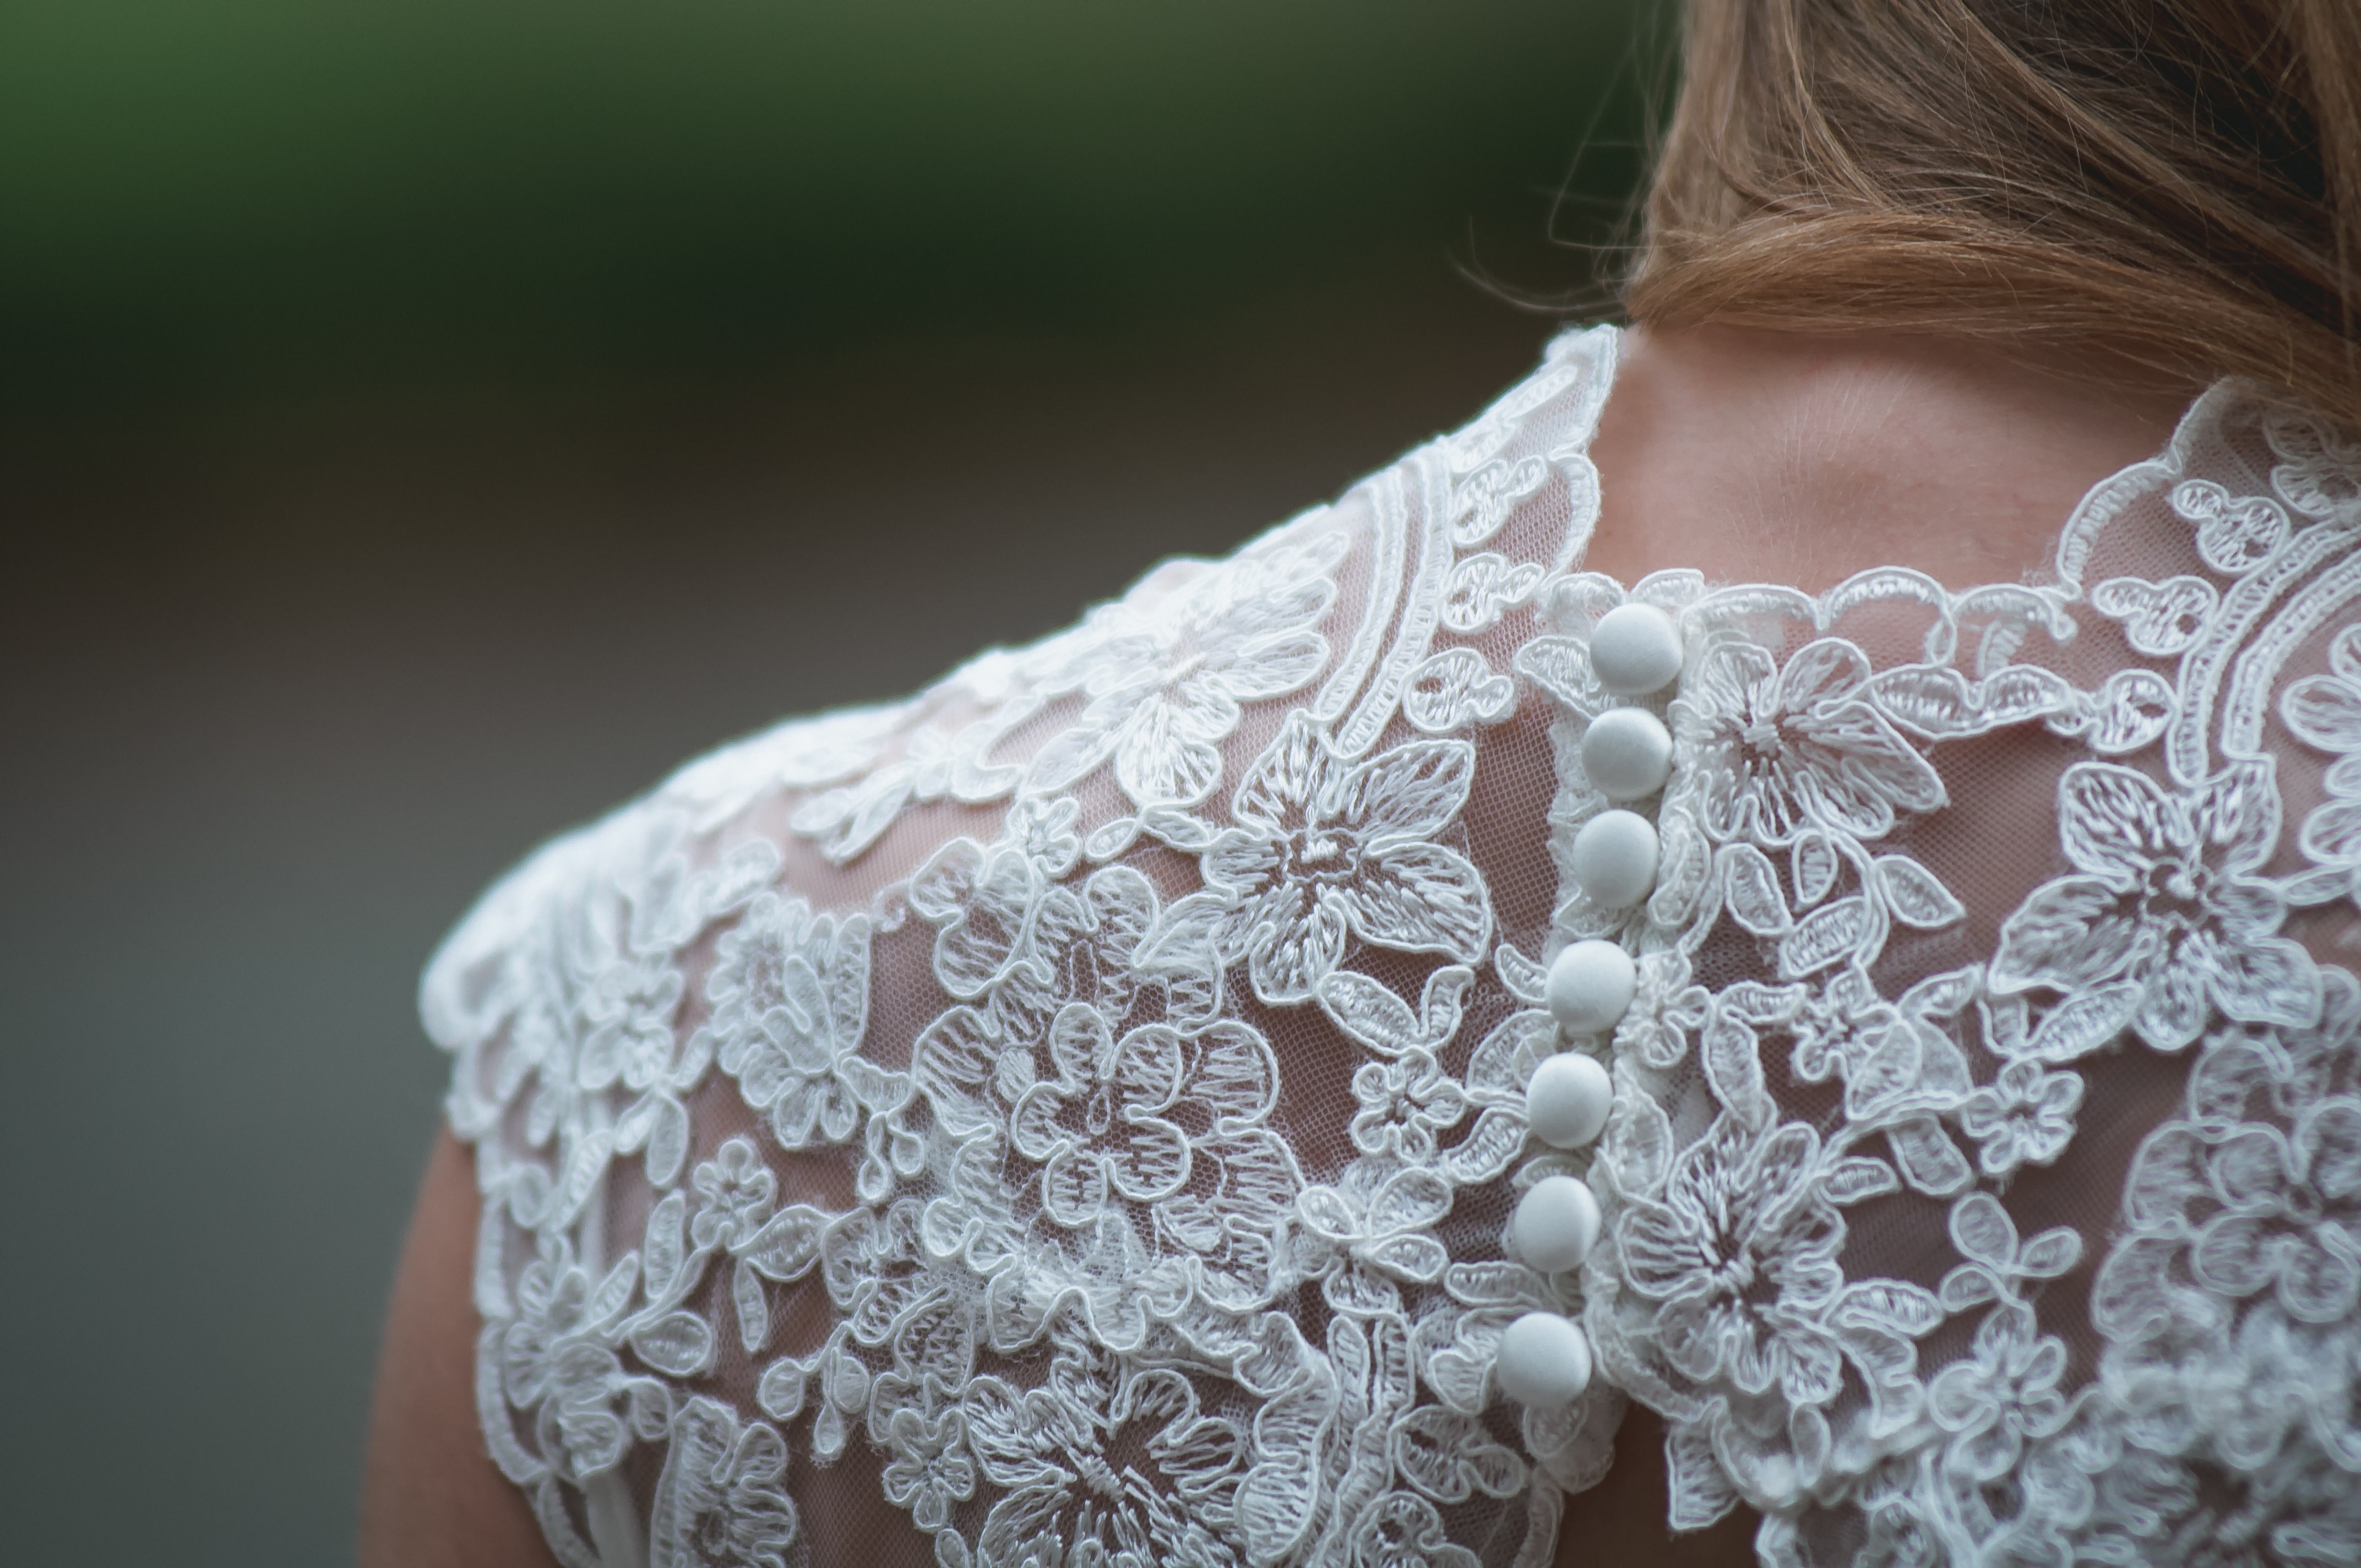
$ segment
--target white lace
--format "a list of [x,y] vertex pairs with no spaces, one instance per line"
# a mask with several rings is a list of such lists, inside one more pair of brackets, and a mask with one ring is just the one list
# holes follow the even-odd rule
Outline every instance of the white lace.
[[[1532,1568],[1551,1559],[1565,1497],[1598,1481],[1627,1397],[1667,1419],[1675,1526],[1702,1526],[1744,1499],[1770,1563],[2361,1562],[2361,986],[2341,967],[2361,886],[2361,451],[2226,384],[2198,401],[2166,454],[2098,486],[2065,528],[2048,579],[1952,593],[1911,570],[1868,572],[1821,596],[1664,572],[1629,588],[1576,569],[1598,510],[1587,444],[1614,373],[1615,334],[1563,336],[1535,375],[1477,420],[1221,563],[1177,562],[1045,644],[986,655],[910,703],[792,724],[723,751],[512,872],[446,942],[423,987],[428,1031],[456,1058],[449,1120],[474,1149],[485,1204],[476,1281],[483,1431],[566,1563],[621,1568],[924,1558],[942,1566],[1249,1564]],[[1675,741],[1671,781],[1651,800],[1662,869],[1642,906],[1594,908],[1571,876],[1574,835],[1606,806],[1579,762],[1588,721],[1627,705],[1661,715]],[[1576,1318],[1600,1371],[1570,1409],[1532,1410],[1500,1396],[1492,1367],[1504,1327],[1533,1310]],[[1572,941],[1601,937],[1638,959],[1638,996],[1610,1038],[1565,1038],[1544,1003],[1546,966]],[[1678,684],[1649,698],[1610,697],[1590,671],[1590,628],[1627,599],[1671,613],[1687,651]],[[1546,1277],[1519,1263],[1506,1224],[1521,1192],[1557,1172],[1589,1182],[1606,1227],[1582,1267]],[[1561,1047],[1608,1060],[1616,1093],[1606,1136],[1570,1155],[1527,1135],[1525,1081]]]

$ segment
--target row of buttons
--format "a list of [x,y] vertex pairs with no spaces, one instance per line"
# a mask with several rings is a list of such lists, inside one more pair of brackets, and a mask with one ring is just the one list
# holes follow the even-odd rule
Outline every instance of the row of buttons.
[[[1504,1393],[1536,1409],[1562,1409],[1586,1390],[1592,1373],[1591,1349],[1581,1328],[1560,1313],[1533,1310],[1512,1321],[1499,1343],[1496,1370]],[[1545,1003],[1563,1034],[1598,1036],[1614,1029],[1632,1002],[1637,980],[1635,961],[1616,941],[1590,939],[1570,944],[1554,961],[1546,980]],[[1609,908],[1634,905],[1653,889],[1661,854],[1656,828],[1647,817],[1619,806],[1594,817],[1578,832],[1573,846],[1571,874],[1594,904]],[[1602,617],[1592,633],[1591,661],[1601,685],[1614,696],[1639,696],[1660,691],[1677,678],[1684,658],[1679,630],[1670,616],[1648,605],[1625,605]],[[1672,739],[1661,718],[1641,707],[1618,707],[1597,716],[1580,743],[1583,766],[1590,782],[1612,801],[1641,799],[1662,789],[1671,772]],[[1597,1200],[1587,1184],[1572,1176],[1552,1175],[1533,1184],[1520,1202],[1510,1223],[1510,1240],[1525,1263],[1547,1274],[1578,1266],[1594,1245],[1602,1222]],[[1611,1105],[1611,1080],[1596,1057],[1565,1050],[1542,1061],[1525,1091],[1529,1127],[1543,1142],[1563,1150],[1585,1146],[1603,1132]]]

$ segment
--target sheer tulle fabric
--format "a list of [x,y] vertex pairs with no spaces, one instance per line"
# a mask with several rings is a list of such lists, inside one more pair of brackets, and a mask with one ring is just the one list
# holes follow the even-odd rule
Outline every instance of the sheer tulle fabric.
[[[804,720],[727,748],[511,872],[447,940],[423,986],[428,1032],[456,1058],[450,1124],[475,1148],[480,1189],[478,1397],[486,1441],[566,1564],[1267,1564],[1529,1568],[1550,1558],[1568,1497],[1598,1482],[1627,1398],[1667,1418],[1675,1526],[1752,1504],[1773,1563],[2353,1561],[2361,1557],[2361,987],[2345,970],[2361,878],[2361,451],[2226,384],[2200,400],[2168,452],[2099,486],[2066,526],[2047,578],[1957,592],[1897,568],[1817,595],[1665,572],[1626,588],[1578,567],[1598,506],[1587,445],[1613,378],[1617,336],[1601,328],[1558,339],[1537,373],[1475,422],[1220,563],[1174,562],[1059,638],[981,658],[909,703]],[[1571,872],[1574,836],[1608,806],[1580,761],[1593,718],[1637,706],[1674,738],[1670,779],[1646,800],[1662,860],[1643,902],[1595,907]],[[1501,1395],[1493,1362],[1505,1326],[1536,1310],[1582,1323],[1598,1372],[1571,1408],[1531,1410]],[[1580,938],[1612,939],[1638,960],[1638,995],[1611,1033],[1568,1035],[1544,1004],[1548,965]],[[1588,659],[1592,626],[1631,599],[1673,616],[1686,653],[1677,683],[1641,698],[1608,695]],[[1549,1174],[1583,1178],[1603,1206],[1603,1234],[1579,1269],[1529,1268],[1507,1234],[1519,1195]],[[1568,1153],[1529,1135],[1524,1086],[1561,1049],[1608,1064],[1615,1106],[1603,1138]]]

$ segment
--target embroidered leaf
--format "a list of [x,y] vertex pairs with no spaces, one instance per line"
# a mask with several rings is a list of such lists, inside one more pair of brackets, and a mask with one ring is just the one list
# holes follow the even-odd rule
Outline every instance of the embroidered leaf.
[[1542,636],[1527,641],[1513,656],[1512,666],[1579,717],[1593,717],[1606,706],[1607,699],[1591,667],[1587,645],[1570,637]]
[[670,1186],[676,1179],[686,1156],[690,1135],[690,1118],[685,1106],[668,1095],[653,1097],[650,1131],[642,1164],[649,1183],[659,1190]]
[[2014,665],[1993,672],[1982,685],[1982,707],[1992,729],[2007,727],[2071,710],[2078,697],[2070,685],[2053,671],[2032,665]]
[[1497,1179],[1513,1161],[1525,1141],[1525,1121],[1513,1112],[1498,1106],[1485,1109],[1463,1141],[1442,1157],[1438,1166],[1446,1179],[1457,1185],[1474,1185]]
[[752,1355],[761,1350],[769,1335],[770,1314],[767,1299],[760,1276],[749,1261],[741,1258],[734,1267],[732,1278],[732,1299],[741,1343],[748,1354]]
[[614,1147],[612,1131],[601,1128],[579,1139],[569,1155],[555,1199],[555,1216],[561,1223],[571,1220],[588,1201],[604,1176]]
[[1444,1286],[1453,1299],[1471,1307],[1508,1307],[1522,1309],[1553,1305],[1552,1299],[1540,1277],[1521,1264],[1504,1262],[1453,1263],[1444,1274]]
[[642,1363],[670,1376],[684,1377],[700,1374],[710,1363],[714,1346],[711,1330],[696,1313],[676,1310],[636,1330],[630,1337],[631,1347]]
[[1385,985],[1359,972],[1340,969],[1328,974],[1314,992],[1323,1011],[1346,1035],[1367,1048],[1390,1057],[1426,1045],[1425,1034],[1407,1005]]
[[1430,1282],[1441,1276],[1450,1258],[1443,1245],[1431,1235],[1413,1234],[1392,1237],[1370,1249],[1370,1261],[1394,1274],[1418,1282]]
[[2097,988],[2070,996],[2050,1010],[2022,1046],[2022,1054],[2046,1060],[2061,1062],[2078,1059],[2113,1040],[2128,1026],[2146,996],[2146,988],[2135,982],[2126,981]]
[[652,1207],[645,1227],[642,1249],[642,1270],[649,1297],[661,1298],[670,1291],[684,1257],[684,1234],[686,1203],[685,1195],[675,1191]]
[[1795,984],[1773,986],[1752,981],[1738,981],[1724,989],[1714,1003],[1723,1012],[1757,1026],[1785,1025],[1797,1017],[1812,994],[1807,987]]
[[1757,1036],[1744,1023],[1726,1013],[1719,1013],[1704,1032],[1701,1052],[1707,1077],[1717,1100],[1748,1126],[1762,1126],[1773,1111],[1765,1085]]
[[1455,1345],[1436,1351],[1425,1364],[1423,1375],[1428,1387],[1451,1409],[1471,1415],[1480,1412],[1488,1400],[1493,1355],[1488,1353]]
[[1813,973],[1861,951],[1873,927],[1869,905],[1864,897],[1853,894],[1810,912],[1780,944],[1777,969],[1783,978],[1795,978]]
[[1998,1299],[1999,1288],[1989,1269],[1972,1265],[1962,1265],[1948,1272],[1938,1285],[1938,1299],[1948,1311],[1960,1312]]
[[2039,1234],[2025,1243],[2017,1262],[2018,1272],[2032,1277],[2044,1278],[2057,1277],[2071,1270],[2081,1259],[2082,1249],[2081,1237],[2072,1228],[2061,1226]]
[[1965,918],[1966,908],[1933,873],[1905,855],[1886,855],[1874,861],[1880,886],[1896,920],[1919,929],[1940,929]]
[[1773,868],[1763,851],[1751,844],[1741,843],[1726,846],[1721,854],[1727,905],[1733,918],[1744,928],[1756,936],[1778,936],[1790,930],[1794,925]]
[[593,1290],[582,1309],[582,1321],[588,1325],[603,1327],[623,1313],[637,1285],[640,1273],[640,1259],[635,1252],[626,1254],[612,1266]]
[[791,1357],[782,1357],[765,1369],[757,1386],[756,1398],[761,1408],[774,1420],[784,1423],[794,1420],[802,1410],[806,1398],[807,1376],[806,1369],[800,1362]]
[[1948,1226],[1954,1244],[1962,1256],[2004,1272],[2013,1268],[2016,1261],[2019,1236],[2015,1225],[1997,1200],[1987,1192],[1976,1191],[1962,1197],[1951,1209]]
[[1815,829],[1799,834],[1791,851],[1791,873],[1797,908],[1808,908],[1819,903],[1832,890],[1841,861],[1828,836]]
[[1876,1279],[1856,1282],[1846,1287],[1836,1310],[1838,1320],[1867,1326],[1889,1328],[1911,1339],[1922,1337],[1940,1325],[1948,1314],[1936,1295],[1920,1286],[1902,1280]]
[[842,1455],[848,1442],[848,1431],[840,1412],[832,1401],[823,1404],[813,1422],[811,1442],[815,1457],[824,1463],[830,1463]]
[[1925,1017],[1947,1017],[1956,1015],[1974,999],[1980,990],[1983,973],[1981,964],[1928,977],[1910,986],[1897,1003],[1903,1012]]
[[1892,1168],[1881,1160],[1867,1157],[1854,1157],[1839,1161],[1828,1172],[1824,1180],[1830,1201],[1841,1207],[1900,1190],[1901,1183]]
[[1444,966],[1429,974],[1421,996],[1420,1019],[1422,1042],[1428,1049],[1439,1049],[1456,1034],[1463,1017],[1466,1000],[1475,980],[1474,971],[1463,963]]
[[1545,993],[1546,970],[1541,965],[1510,944],[1503,942],[1494,951],[1494,968],[1503,985],[1516,999],[1530,1005],[1541,1005]]
[[1910,665],[1881,672],[1868,682],[1868,693],[1878,708],[1904,729],[1929,740],[1953,739],[1982,732],[1984,718],[1966,677],[1955,670],[1941,666]]
[[1636,1095],[1619,1100],[1612,1116],[1618,1132],[1609,1137],[1607,1147],[1614,1158],[1609,1167],[1621,1191],[1630,1196],[1646,1196],[1657,1191],[1667,1177],[1675,1153],[1670,1119],[1651,1095]]
[[1535,1007],[1511,1014],[1494,1027],[1471,1055],[1466,1081],[1472,1091],[1516,1097],[1521,1102],[1523,1091],[1541,1058],[1554,1052],[1556,1029],[1549,1013]]
[[1415,728],[1429,735],[1451,734],[1471,724],[1495,725],[1510,716],[1516,705],[1516,685],[1507,677],[1497,674],[1481,653],[1470,647],[1455,647],[1431,656],[1418,667],[1402,696],[1402,716]]
[[818,1259],[829,1216],[808,1205],[796,1204],[777,1213],[757,1234],[736,1249],[746,1263],[774,1280],[786,1281],[800,1277]]
[[1962,1190],[1973,1180],[1973,1171],[1940,1124],[1932,1116],[1916,1116],[1886,1128],[1888,1142],[1902,1175],[1911,1187],[1933,1196],[1945,1197]]
[[1711,1440],[1702,1421],[1673,1423],[1666,1433],[1665,1453],[1668,1470],[1669,1509],[1668,1525],[1676,1531],[1702,1530],[1723,1519],[1737,1504],[1739,1498],[1712,1448]]

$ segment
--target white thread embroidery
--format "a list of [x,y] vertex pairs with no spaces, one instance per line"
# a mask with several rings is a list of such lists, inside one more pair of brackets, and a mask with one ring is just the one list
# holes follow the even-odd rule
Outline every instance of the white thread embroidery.
[[[731,748],[520,868],[445,945],[422,993],[485,1200],[476,1284],[486,1441],[567,1564],[797,1564],[843,1526],[793,1501],[796,1468],[873,1450],[880,1496],[948,1568],[1058,1563],[1541,1568],[1568,1496],[1598,1481],[1625,1397],[1664,1415],[1676,1526],[1753,1506],[1772,1563],[2354,1562],[2361,1549],[2361,983],[2330,963],[2361,899],[2361,448],[2225,386],[2200,400],[2167,454],[2102,484],[2063,531],[2052,579],[1954,592],[1908,570],[1870,572],[1819,596],[1665,572],[1628,588],[1575,569],[1598,503],[1586,447],[1613,374],[1612,333],[1561,338],[1542,370],[1472,424],[1219,565],[1177,565],[1049,643],[982,658],[911,703],[811,720]],[[1528,1409],[1502,1395],[1492,1365],[1509,1325],[1535,1310],[1580,1321],[1599,1370],[1571,1407]],[[1609,1037],[1564,1039],[1545,1003],[1545,963],[1583,938],[1616,941],[1636,960],[1633,1002]],[[1603,1140],[1566,1152],[1528,1136],[1524,1086],[1564,1047],[1608,1062],[1615,1098]],[[1582,1266],[1544,1277],[1519,1260],[1507,1219],[1524,1189],[1562,1174],[1597,1191],[1604,1232]],[[1639,699],[1609,695],[1589,665],[1590,629],[1626,602],[1673,617],[1686,652],[1677,684]],[[1572,875],[1574,838],[1609,806],[1649,814],[1659,839],[1655,884],[1634,905],[1597,905]],[[1581,768],[1586,726],[1631,706],[1665,724],[1674,763],[1659,795],[1609,803]]]

